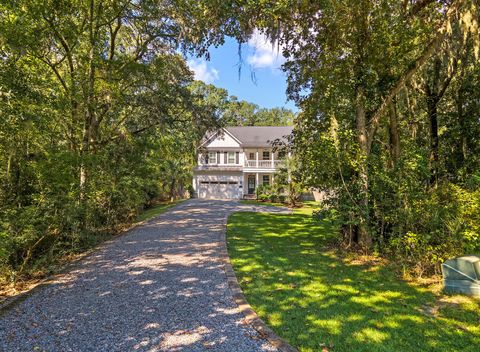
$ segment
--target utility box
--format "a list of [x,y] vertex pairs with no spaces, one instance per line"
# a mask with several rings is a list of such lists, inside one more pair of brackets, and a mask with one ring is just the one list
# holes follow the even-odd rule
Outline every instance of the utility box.
[[459,293],[476,296],[480,296],[480,255],[468,255],[448,260],[442,264],[442,271],[445,291],[451,293]]

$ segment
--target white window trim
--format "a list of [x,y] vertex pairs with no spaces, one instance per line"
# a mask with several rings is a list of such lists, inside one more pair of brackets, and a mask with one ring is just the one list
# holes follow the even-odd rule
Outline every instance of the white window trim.
[[[270,175],[263,175],[262,178],[262,185],[270,185]],[[268,183],[265,182],[265,178],[268,178]]]
[[[230,164],[236,164],[236,153],[234,152],[228,152],[227,155],[227,163]],[[232,155],[233,156],[232,163],[230,159]]]
[[[217,152],[215,151],[209,151],[208,154],[208,164],[217,164]],[[211,156],[212,155],[215,157],[211,158]],[[213,159],[213,163],[212,161]]]

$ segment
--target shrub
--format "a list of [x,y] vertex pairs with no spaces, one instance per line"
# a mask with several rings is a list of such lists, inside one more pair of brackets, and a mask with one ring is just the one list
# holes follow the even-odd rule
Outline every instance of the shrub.
[[189,198],[193,198],[195,193],[195,191],[193,187],[193,185],[189,184],[187,187],[188,194]]
[[385,251],[391,252],[405,268],[416,276],[421,276],[425,274],[440,273],[440,264],[450,258],[468,253],[472,253],[480,250],[480,224],[480,190],[469,191],[451,183],[444,183],[436,189],[424,194],[422,198],[418,199],[412,208],[397,209],[398,217],[389,217],[396,222],[387,225],[392,227],[388,234]]
[[261,202],[265,202],[269,201],[270,198],[269,195],[265,194],[261,194],[258,196],[258,200],[263,201]]

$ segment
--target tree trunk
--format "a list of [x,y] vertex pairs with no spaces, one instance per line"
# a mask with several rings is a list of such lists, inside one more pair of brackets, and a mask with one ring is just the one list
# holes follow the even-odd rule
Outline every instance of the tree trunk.
[[389,130],[390,152],[393,167],[396,165],[400,156],[400,137],[398,129],[398,117],[396,107],[396,103],[395,98],[391,104],[389,110]]
[[175,179],[172,179],[170,187],[170,200],[172,203],[175,199],[175,195],[176,181]]
[[370,234],[368,230],[369,216],[369,185],[368,164],[368,157],[369,151],[367,139],[366,121],[364,88],[360,85],[356,89],[356,97],[355,101],[356,107],[356,118],[357,136],[360,152],[359,170],[360,192],[360,205],[363,209],[360,209],[359,242],[364,248],[368,248],[371,246],[372,242]]
[[439,90],[441,66],[441,59],[437,56],[434,61],[430,75],[431,80],[425,87],[427,111],[429,127],[429,135],[430,139],[429,152],[429,164],[430,176],[429,183],[430,187],[436,187],[438,183],[438,162],[439,155],[438,150],[439,146],[438,127],[438,114],[437,107],[439,100]]
[[439,147],[438,124],[437,101],[436,97],[430,97],[428,100],[428,116],[430,136],[430,152],[429,156],[430,174],[430,186],[436,187],[438,183],[438,177],[439,169],[438,171],[439,159]]
[[461,167],[465,167],[468,156],[467,153],[468,148],[467,147],[467,129],[465,125],[464,106],[464,88],[462,83],[458,91],[456,100],[457,110],[458,121],[460,133],[460,143],[459,147],[460,151],[460,157],[461,157],[459,165]]
[[95,25],[95,0],[90,0],[89,23],[89,44],[90,46],[88,56],[88,80],[84,90],[86,107],[84,123],[83,129],[82,144],[80,155],[80,176],[79,180],[80,196],[81,201],[85,198],[86,187],[88,174],[86,169],[85,158],[89,154],[91,141],[97,134],[98,126],[96,122],[95,109],[95,65],[94,61],[96,40]]

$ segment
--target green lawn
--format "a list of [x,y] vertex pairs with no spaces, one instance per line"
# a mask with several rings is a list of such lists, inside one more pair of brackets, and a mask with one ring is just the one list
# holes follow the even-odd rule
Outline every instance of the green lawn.
[[137,222],[139,222],[144,221],[159,215],[163,213],[169,209],[183,200],[175,200],[177,201],[169,202],[163,202],[156,205],[151,208],[147,209],[140,213],[138,217],[137,218]]
[[229,218],[227,235],[229,252],[235,270],[248,301],[263,320],[279,334],[302,351],[417,351],[480,351],[480,301],[460,296],[446,296],[435,294],[431,287],[409,284],[394,277],[392,269],[385,265],[368,263],[364,260],[341,259],[337,252],[325,249],[325,244],[336,234],[330,222],[314,222],[311,217],[311,207],[296,210],[292,215],[257,213],[235,213]]
[[273,202],[263,202],[255,200],[241,200],[240,203],[253,205],[257,205],[274,206],[288,206],[286,205],[281,203]]

